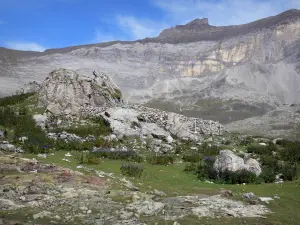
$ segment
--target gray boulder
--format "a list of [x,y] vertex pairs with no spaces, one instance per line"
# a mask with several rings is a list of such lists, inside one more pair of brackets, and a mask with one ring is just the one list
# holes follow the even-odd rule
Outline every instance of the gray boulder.
[[215,162],[213,166],[215,170],[219,172],[229,170],[227,171],[235,172],[243,170],[247,170],[248,171],[256,174],[257,176],[261,174],[262,171],[259,163],[254,159],[249,159],[245,162],[243,158],[240,157],[235,155],[232,151],[228,150],[221,150],[218,157]]
[[46,108],[50,112],[56,115],[61,114],[70,114],[75,115],[79,113],[80,107],[93,106],[113,106],[122,103],[122,98],[120,90],[118,88],[107,75],[100,73],[94,72],[94,78],[81,76],[74,71],[65,69],[53,70],[41,85],[41,87],[38,93],[39,97],[39,105]]

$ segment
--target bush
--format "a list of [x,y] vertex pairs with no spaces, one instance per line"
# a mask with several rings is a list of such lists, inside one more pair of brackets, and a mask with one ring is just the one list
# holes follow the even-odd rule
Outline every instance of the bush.
[[147,158],[147,162],[153,165],[166,165],[173,164],[175,160],[174,157],[175,156],[169,155],[155,155],[157,156],[152,156]]
[[192,162],[192,163],[187,164],[185,167],[184,172],[191,172],[195,173],[195,172],[197,169],[197,164]]
[[120,169],[122,174],[127,176],[134,177],[139,177],[137,178],[141,177],[144,169],[143,166],[138,165],[134,164],[122,164],[121,168]]
[[86,137],[89,135],[99,136],[102,135],[107,135],[111,133],[112,131],[109,124],[101,117],[97,117],[92,119],[93,124],[75,127],[65,128],[58,128],[51,131],[55,133],[60,133],[64,131],[68,133],[74,134],[79,136],[82,137]]
[[220,150],[222,149],[221,147],[213,145],[210,146],[208,143],[203,143],[205,144],[202,144],[199,150],[199,152],[205,156],[211,156],[218,155]]
[[182,161],[195,163],[197,162],[200,162],[202,159],[203,158],[202,155],[196,152],[192,152],[194,153],[184,154],[182,158],[184,160]]
[[80,157],[75,157],[76,161],[77,159],[78,164],[95,165],[99,165],[101,162],[100,158],[92,154],[88,153],[86,153],[82,152]]
[[296,177],[297,179],[297,168],[296,164],[294,165],[286,163],[285,164],[281,166],[279,171],[283,176],[283,180],[286,180],[291,181],[295,180]]
[[99,157],[106,158],[114,160],[124,160],[128,161],[141,162],[143,161],[143,157],[139,156],[136,152],[131,150],[127,151],[112,151],[109,149],[101,149],[97,150],[97,151],[90,153]]
[[271,153],[267,147],[268,146],[263,146],[256,144],[250,144],[247,148],[247,152],[250,153],[258,154],[259,155],[267,155]]
[[272,168],[268,166],[263,166],[262,169],[262,173],[260,174],[260,178],[264,180],[265,183],[273,183],[275,181],[276,177],[276,171]]
[[287,161],[293,163],[299,163],[300,161],[300,142],[288,142],[284,144],[284,149],[280,151],[280,155],[282,159],[282,160]]

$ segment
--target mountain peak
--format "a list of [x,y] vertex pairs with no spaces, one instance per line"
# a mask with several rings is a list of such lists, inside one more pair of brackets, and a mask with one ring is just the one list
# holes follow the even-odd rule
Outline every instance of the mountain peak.
[[209,25],[209,23],[208,18],[203,18],[201,19],[196,19],[186,24],[187,25],[199,25],[197,26]]

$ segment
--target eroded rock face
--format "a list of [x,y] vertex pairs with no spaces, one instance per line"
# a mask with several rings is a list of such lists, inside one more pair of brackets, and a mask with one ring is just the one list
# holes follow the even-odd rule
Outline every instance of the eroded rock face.
[[113,131],[117,136],[121,135],[130,136],[147,136],[151,135],[152,137],[165,140],[168,142],[172,142],[171,135],[183,139],[197,141],[201,138],[202,135],[223,135],[226,131],[224,128],[219,122],[189,117],[173,113],[169,113],[161,110],[149,108],[137,105],[133,106],[107,108],[103,107],[85,107],[81,109],[84,115],[95,116],[101,116],[109,123]]
[[214,164],[214,169],[217,171],[224,171],[229,170],[227,171],[235,172],[243,170],[246,170],[253,173],[257,175],[257,176],[261,174],[262,171],[260,165],[257,161],[257,160],[251,158],[249,159],[245,162],[243,158],[240,157],[235,155],[232,151],[228,150],[221,150],[217,159]]
[[41,85],[41,89],[39,91],[39,104],[44,107],[50,112],[55,115],[62,114],[75,114],[79,112],[80,107],[91,106],[112,106],[123,103],[121,93],[116,85],[105,74],[94,72],[94,78],[85,77],[80,75],[74,71],[65,69],[58,69],[50,73],[50,74]]

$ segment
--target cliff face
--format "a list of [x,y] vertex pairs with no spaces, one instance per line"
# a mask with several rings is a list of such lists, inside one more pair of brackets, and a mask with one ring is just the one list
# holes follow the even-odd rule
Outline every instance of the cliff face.
[[[222,109],[229,112],[242,112],[243,116],[237,116],[234,120],[263,114],[283,104],[299,103],[300,89],[300,10],[291,10],[278,15],[243,25],[235,26],[217,27],[209,25],[208,19],[197,19],[185,25],[181,25],[165,30],[157,38],[149,38],[132,42],[113,42],[48,50],[43,53],[14,51],[0,48],[0,95],[6,95],[14,92],[25,83],[33,80],[41,82],[54,68],[65,68],[74,70],[83,75],[91,75],[94,70],[102,71],[112,77],[124,94],[125,101],[138,102],[159,101],[159,104],[152,104],[156,107],[161,107],[161,103],[165,104],[171,104],[170,108],[181,108],[183,112],[193,111],[195,115],[201,117]],[[204,111],[208,107],[202,104],[205,99],[214,99],[215,104],[210,103],[208,108],[214,111]]]

